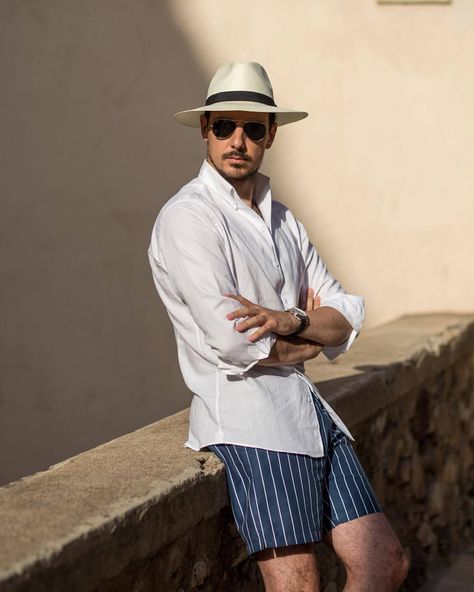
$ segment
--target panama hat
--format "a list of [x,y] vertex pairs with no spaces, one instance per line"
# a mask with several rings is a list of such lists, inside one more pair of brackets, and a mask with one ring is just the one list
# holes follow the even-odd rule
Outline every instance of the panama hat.
[[298,121],[307,117],[308,113],[276,106],[274,101],[272,85],[264,68],[256,62],[241,63],[231,62],[223,65],[216,72],[210,83],[205,105],[194,109],[182,111],[175,114],[174,118],[181,124],[193,127],[200,127],[200,115],[206,111],[242,111],[272,113],[276,113],[276,122],[279,126]]

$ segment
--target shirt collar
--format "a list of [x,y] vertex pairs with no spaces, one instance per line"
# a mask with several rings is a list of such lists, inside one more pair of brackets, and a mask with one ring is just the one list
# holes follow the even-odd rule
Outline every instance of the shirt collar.
[[[207,185],[208,185],[231,204],[236,210],[243,207],[247,207],[242,201],[233,187],[205,159],[199,171],[199,178]],[[271,199],[270,178],[258,171],[257,175],[254,199],[262,214],[267,225],[270,229],[271,213]]]

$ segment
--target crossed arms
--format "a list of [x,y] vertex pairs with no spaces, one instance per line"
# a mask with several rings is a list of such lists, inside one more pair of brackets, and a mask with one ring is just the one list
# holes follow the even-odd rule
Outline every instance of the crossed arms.
[[323,350],[324,344],[337,346],[345,342],[352,333],[353,328],[344,316],[336,310],[330,307],[320,307],[320,300],[319,296],[314,297],[314,290],[309,287],[307,296],[306,311],[310,320],[309,324],[299,336],[293,337],[288,336],[296,330],[298,322],[292,315],[283,311],[275,311],[251,302],[239,295],[225,294],[244,305],[226,316],[229,321],[247,316],[247,319],[236,324],[235,329],[240,332],[253,328],[258,329],[248,336],[249,341],[254,341],[264,336],[270,330],[278,336],[268,357],[258,361],[259,366],[279,366],[300,363],[316,357]]
[[[296,328],[293,316],[281,310],[272,310],[244,298],[237,291],[234,269],[229,262],[226,243],[218,230],[211,211],[204,211],[193,199],[166,208],[157,233],[153,235],[149,253],[158,291],[181,338],[202,357],[214,364],[225,374],[243,374],[255,365],[278,366],[295,364],[315,357],[322,351],[327,358],[332,359],[347,350],[361,327],[363,318],[363,298],[346,293],[330,273],[310,242],[302,225],[299,225],[301,252],[305,265],[306,275],[305,285],[313,289],[320,301],[308,290],[307,298],[314,301],[306,307],[311,323],[297,338],[288,337]],[[239,283],[246,286],[246,295],[255,300],[262,294],[263,284],[257,285],[255,278],[247,276]],[[267,288],[267,301],[276,304],[280,301]],[[241,273],[245,273],[245,266],[240,266]],[[236,300],[242,305],[236,310]]]

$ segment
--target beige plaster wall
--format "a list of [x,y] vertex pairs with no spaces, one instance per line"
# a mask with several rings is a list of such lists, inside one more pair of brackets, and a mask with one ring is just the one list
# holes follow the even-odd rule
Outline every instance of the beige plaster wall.
[[203,146],[192,130],[177,126],[169,116],[176,110],[200,104],[214,69],[226,60],[257,60],[264,64],[272,78],[279,103],[309,110],[312,118],[281,130],[263,169],[273,177],[275,197],[291,206],[306,224],[322,255],[346,288],[367,297],[367,327],[415,311],[472,309],[472,237],[474,166],[474,68],[474,5],[468,0],[456,0],[451,6],[381,6],[372,1],[242,1],[234,6],[212,0],[204,2],[129,0],[49,0],[42,2],[11,0],[0,4],[0,257],[2,321],[0,331],[0,483],[20,477],[185,407],[191,401],[179,375],[171,326],[152,284],[146,253],[153,220],[166,199],[198,170]]
[[242,0],[233,11],[234,26],[229,23],[231,13],[217,0],[197,3],[177,0],[171,3],[176,20],[209,77],[221,62],[257,60],[264,64],[272,79],[278,104],[308,110],[311,118],[281,129],[264,168],[272,176],[275,196],[291,206],[306,224],[315,243],[346,288],[366,296],[367,328],[406,313],[436,310],[472,310],[474,303],[474,268],[472,262],[474,247],[474,64],[474,3],[469,0],[456,0],[450,5],[381,6],[374,0],[338,0],[260,1]]

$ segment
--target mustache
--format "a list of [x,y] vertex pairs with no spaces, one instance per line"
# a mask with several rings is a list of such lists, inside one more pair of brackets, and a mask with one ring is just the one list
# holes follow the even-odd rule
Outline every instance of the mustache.
[[221,157],[225,159],[232,158],[239,158],[243,160],[250,161],[251,159],[250,157],[242,152],[235,151],[231,151],[231,152],[226,153]]

